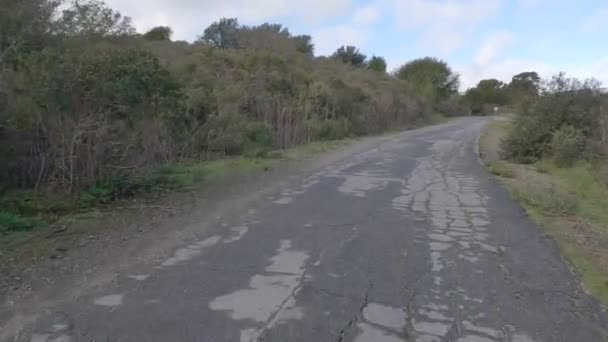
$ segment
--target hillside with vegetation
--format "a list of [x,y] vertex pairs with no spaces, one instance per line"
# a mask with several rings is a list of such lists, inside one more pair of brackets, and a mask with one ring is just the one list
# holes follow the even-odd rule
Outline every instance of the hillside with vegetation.
[[3,0],[0,20],[0,234],[31,229],[55,215],[61,215],[136,194],[173,186],[172,170],[181,163],[203,161],[230,156],[266,157],[270,151],[312,142],[373,134],[428,124],[441,113],[459,114],[454,102],[459,86],[458,75],[439,59],[425,58],[407,64],[395,74],[387,73],[385,60],[377,55],[369,58],[354,46],[339,47],[332,56],[317,57],[310,35],[292,35],[283,25],[265,23],[257,26],[242,26],[236,19],[224,18],[202,29],[196,42],[172,41],[172,28],[160,26],[143,33],[136,32],[129,19],[96,0],[77,1],[69,3],[53,0]]

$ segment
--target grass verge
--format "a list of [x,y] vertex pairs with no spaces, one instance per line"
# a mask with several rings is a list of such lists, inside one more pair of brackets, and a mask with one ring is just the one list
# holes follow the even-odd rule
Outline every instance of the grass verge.
[[531,218],[541,226],[557,243],[561,251],[579,275],[586,289],[608,306],[608,186],[602,179],[600,172],[604,167],[587,163],[582,163],[566,168],[559,167],[550,160],[544,160],[532,165],[515,164],[501,159],[500,142],[511,127],[509,121],[501,120],[492,123],[480,140],[480,154],[489,171],[497,176],[514,197],[525,209]]

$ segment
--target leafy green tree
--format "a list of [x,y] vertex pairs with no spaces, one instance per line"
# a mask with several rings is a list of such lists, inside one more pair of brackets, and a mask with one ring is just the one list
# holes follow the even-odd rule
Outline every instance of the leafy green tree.
[[382,73],[386,73],[387,67],[386,60],[382,57],[373,56],[367,65],[367,68],[374,71]]
[[204,34],[199,38],[198,42],[215,46],[222,49],[237,48],[237,33],[239,29],[239,24],[237,18],[221,18],[219,21],[212,23],[209,27],[205,29]]
[[468,89],[464,96],[464,100],[467,104],[471,112],[475,114],[488,114],[488,107],[493,107],[497,105],[506,105],[509,101],[507,93],[506,84],[496,79],[488,79],[484,80],[481,80],[476,87]]
[[367,57],[359,51],[359,49],[353,46],[341,46],[332,56],[333,59],[341,62],[347,64],[349,64],[355,67],[361,67],[365,66],[365,62]]
[[409,62],[398,69],[395,76],[400,79],[409,82],[417,92],[431,102],[436,102],[444,100],[453,95],[457,94],[460,83],[459,75],[452,70],[446,62],[432,57],[426,57]]
[[164,26],[158,26],[151,29],[143,35],[146,39],[150,40],[165,41],[170,41],[173,33],[173,31],[170,27]]
[[541,79],[537,72],[532,71],[530,72],[523,72],[514,76],[513,77],[509,87],[514,96],[538,96],[539,92]]
[[297,51],[311,57],[314,56],[314,45],[312,42],[312,37],[309,35],[299,35],[292,38],[296,41],[297,47]]
[[102,36],[110,36],[131,35],[135,34],[135,30],[132,25],[130,17],[124,16],[118,12],[108,7],[103,1],[95,0],[75,0],[69,8],[64,10],[58,22],[58,32],[67,35]]

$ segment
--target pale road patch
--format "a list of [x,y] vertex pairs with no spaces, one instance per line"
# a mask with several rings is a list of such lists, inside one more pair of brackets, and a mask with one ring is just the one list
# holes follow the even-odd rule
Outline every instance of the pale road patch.
[[114,307],[122,305],[124,296],[120,294],[111,294],[113,295],[109,295],[101,297],[100,297],[94,300],[94,304],[101,306],[112,307]]
[[249,231],[249,227],[247,226],[235,226],[237,227],[232,227],[230,230],[232,235],[228,237],[223,240],[223,243],[233,243],[238,241],[243,238],[248,231]]
[[[295,307],[293,299],[301,285],[305,269],[304,266],[309,257],[308,253],[301,251],[295,251],[291,249],[291,240],[282,240],[275,256],[271,258],[272,264],[265,269],[266,273],[254,275],[250,280],[248,287],[213,299],[209,305],[210,309],[216,311],[225,311],[232,319],[240,321],[244,320],[260,323],[256,326],[246,328],[241,331],[241,342],[256,341],[264,331],[281,320],[292,319],[301,319],[305,316],[299,309]],[[280,318],[282,312],[288,312],[286,317]]]
[[221,239],[221,236],[216,235],[183,248],[177,249],[172,257],[165,260],[160,266],[165,267],[174,266],[178,264],[193,258],[198,255],[201,254],[204,249],[211,247],[218,243]]
[[129,278],[139,281],[143,281],[150,277],[148,276],[150,275],[128,275]]

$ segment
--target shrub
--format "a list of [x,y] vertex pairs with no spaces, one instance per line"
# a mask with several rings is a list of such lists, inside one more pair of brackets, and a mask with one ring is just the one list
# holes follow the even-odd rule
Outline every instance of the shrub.
[[537,118],[531,116],[519,115],[515,121],[506,137],[501,142],[501,149],[503,158],[526,164],[535,162],[541,158],[544,151],[546,138],[544,134],[545,130]]
[[598,90],[598,85],[591,81],[581,82],[575,79],[566,78],[564,74],[559,74],[545,85],[541,96],[528,101],[523,102],[514,125],[503,145],[506,157],[519,162],[530,163],[538,160],[545,155],[556,154],[558,161],[562,161],[566,164],[571,163],[577,154],[582,154],[584,147],[588,145],[588,140],[592,138],[599,127],[601,94]]
[[352,135],[352,123],[347,120],[343,118],[344,119],[324,120],[312,120],[307,123],[308,129],[310,130],[310,134],[313,140],[337,140],[346,138]]
[[7,232],[24,231],[32,229],[40,222],[31,218],[26,218],[14,213],[2,211],[0,211],[0,232]]
[[555,163],[560,167],[571,166],[574,162],[580,158],[584,148],[584,136],[582,131],[571,126],[566,125],[553,132],[549,148],[552,157]]
[[248,123],[245,133],[245,140],[243,150],[243,155],[250,157],[267,157],[269,153],[273,150],[274,139],[272,127],[264,123],[258,122]]

